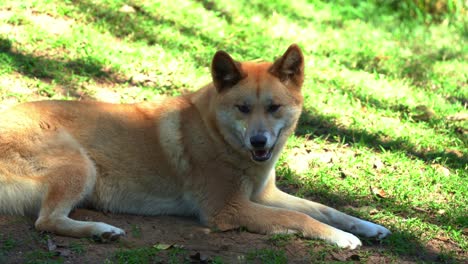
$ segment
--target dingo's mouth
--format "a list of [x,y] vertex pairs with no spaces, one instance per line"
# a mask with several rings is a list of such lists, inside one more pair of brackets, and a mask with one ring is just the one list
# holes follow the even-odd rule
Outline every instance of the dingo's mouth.
[[269,150],[255,150],[251,151],[252,156],[252,160],[261,162],[269,160],[271,157],[271,149]]

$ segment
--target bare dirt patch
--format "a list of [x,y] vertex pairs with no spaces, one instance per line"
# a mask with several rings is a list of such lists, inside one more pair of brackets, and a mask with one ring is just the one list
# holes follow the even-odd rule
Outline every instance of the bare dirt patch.
[[[105,259],[114,260],[115,251],[168,245],[168,249],[172,247],[183,249],[182,259],[189,259],[198,253],[209,261],[217,256],[227,263],[245,262],[249,253],[265,248],[276,249],[269,241],[267,236],[242,231],[214,232],[202,226],[194,219],[178,217],[148,217],[142,216],[109,214],[83,209],[79,209],[72,213],[71,217],[78,220],[97,221],[105,222],[123,228],[128,235],[118,242],[106,244],[95,242],[89,239],[79,239],[59,236],[37,232],[33,228],[33,220],[24,217],[0,216],[0,239],[4,241],[13,239],[14,246],[9,250],[3,250],[3,257],[0,253],[0,263],[23,263],[31,260],[32,252],[38,251],[49,252],[60,256],[54,257],[64,259],[66,263],[104,263]],[[287,246],[286,251],[289,260],[298,263],[302,262],[306,263],[308,252],[306,242],[298,240]],[[167,253],[163,249],[160,254],[164,264]],[[47,239],[57,247],[53,250],[49,249]],[[80,250],[76,250],[76,245],[80,245]]]
[[213,231],[201,225],[194,219],[168,216],[157,217],[111,214],[83,209],[77,209],[71,215],[73,219],[92,221],[102,221],[123,228],[128,235],[117,242],[106,244],[96,242],[90,239],[80,239],[58,236],[52,234],[37,232],[33,227],[33,220],[25,217],[9,216],[0,216],[0,263],[36,263],[46,256],[48,261],[54,260],[65,263],[104,263],[108,261],[117,262],[116,254],[123,251],[157,247],[162,249],[154,257],[157,263],[167,263],[174,260],[173,248],[180,249],[175,259],[180,262],[191,263],[210,263],[214,260],[222,260],[222,263],[264,263],[268,258],[268,252],[278,252],[287,258],[287,263],[311,263],[319,261],[337,261],[379,263],[388,263],[396,261],[400,263],[414,263],[422,260],[435,262],[439,260],[436,254],[422,257],[408,256],[399,256],[397,261],[394,256],[389,255],[385,246],[377,242],[365,245],[361,249],[352,251],[333,248],[320,241],[310,240],[294,237],[279,245],[270,236],[251,233],[239,230],[224,232]]

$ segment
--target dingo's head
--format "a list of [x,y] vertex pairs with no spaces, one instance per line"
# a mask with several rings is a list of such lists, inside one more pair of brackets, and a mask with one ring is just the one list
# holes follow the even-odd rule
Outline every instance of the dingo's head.
[[225,51],[218,51],[214,56],[211,67],[213,82],[217,92],[213,107],[218,128],[225,139],[231,146],[245,155],[249,155],[255,162],[264,162],[270,160],[272,155],[276,155],[283,146],[287,138],[294,129],[301,112],[303,98],[301,92],[301,88],[304,78],[304,61],[302,53],[299,47],[293,43],[284,54],[273,63],[236,62]]

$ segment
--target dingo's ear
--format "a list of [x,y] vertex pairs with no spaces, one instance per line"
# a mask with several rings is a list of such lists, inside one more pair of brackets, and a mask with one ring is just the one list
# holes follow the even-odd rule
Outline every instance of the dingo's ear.
[[223,51],[218,51],[214,56],[211,67],[211,72],[214,84],[219,93],[220,92],[235,85],[241,80],[247,76],[242,70],[239,62],[234,61],[229,54]]
[[291,81],[300,88],[302,86],[304,79],[304,60],[303,55],[298,45],[292,44],[282,56],[276,60],[270,68],[269,72],[280,79],[283,83],[287,84]]

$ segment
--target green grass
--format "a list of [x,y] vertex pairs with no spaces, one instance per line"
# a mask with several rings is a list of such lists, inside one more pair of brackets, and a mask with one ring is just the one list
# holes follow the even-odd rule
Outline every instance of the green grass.
[[160,250],[153,247],[147,247],[149,248],[130,249],[132,250],[126,249],[128,250],[118,250],[115,254],[113,261],[107,261],[110,263],[124,263],[128,264],[147,263],[156,263],[159,259],[157,255],[158,254]]
[[137,238],[141,238],[142,234],[141,229],[142,228],[137,225],[133,224],[131,227],[131,231],[132,237]]
[[78,242],[74,242],[70,243],[69,247],[71,251],[77,254],[82,254],[86,252],[86,241],[84,238],[83,240]]
[[282,250],[261,249],[259,250],[255,250],[250,252],[246,257],[247,263],[256,263],[275,264],[284,264],[288,263],[286,255],[284,251]]
[[17,246],[18,243],[13,237],[9,236],[6,237],[2,234],[0,234],[0,243],[1,241],[0,248],[0,252],[7,252],[13,249]]
[[[395,233],[381,244],[389,260],[409,259],[422,262],[432,251],[427,245],[440,240],[439,262],[454,262],[467,251],[468,205],[468,120],[453,118],[468,113],[468,57],[466,8],[458,1],[443,1],[443,9],[433,10],[425,1],[304,1],[232,1],[216,0],[132,1],[108,0],[104,1],[4,0],[0,6],[0,92],[1,110],[18,102],[45,99],[90,99],[124,103],[151,100],[161,94],[177,95],[187,90],[192,92],[211,80],[208,68],[212,56],[217,49],[226,50],[239,60],[275,59],[292,43],[299,43],[306,57],[305,107],[297,132],[289,141],[288,148],[281,159],[278,174],[283,187],[292,186],[297,195],[313,199],[388,227]],[[324,260],[334,250],[326,247],[313,259]],[[135,258],[151,258],[153,253],[143,250]],[[116,258],[128,261],[134,257],[122,252]],[[283,255],[277,252],[264,252],[279,258],[282,262]],[[140,229],[132,228],[132,236],[138,237]],[[300,170],[294,159],[305,162]],[[376,241],[364,241],[365,245],[376,246]],[[371,189],[383,191],[384,195],[376,195]],[[282,238],[274,238],[271,243],[282,242]]]
[[269,242],[274,245],[280,247],[287,245],[294,237],[294,235],[290,234],[273,234],[275,235],[271,235],[268,239]]
[[63,263],[64,259],[61,257],[57,257],[55,253],[56,252],[48,252],[41,250],[35,250],[27,253],[25,263],[28,264],[43,264],[47,263],[48,264],[56,264]]
[[[175,264],[180,263],[185,263],[189,262],[186,250],[176,247],[171,247],[167,249],[163,250],[156,248],[158,247],[152,246],[154,247],[142,247],[135,249],[121,249],[117,250],[112,258],[106,260],[106,263],[123,263],[127,264],[150,263],[161,263],[163,258],[165,263]],[[219,263],[223,263],[218,257],[214,261]]]

